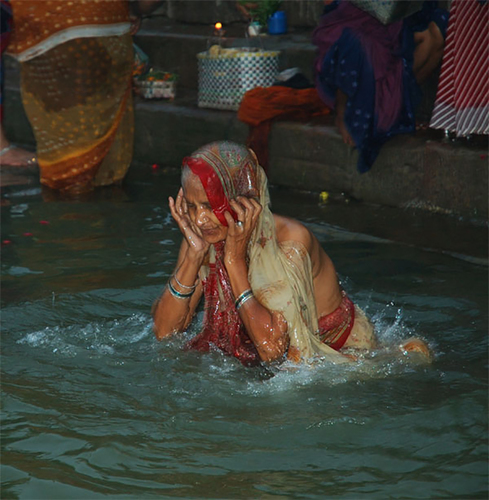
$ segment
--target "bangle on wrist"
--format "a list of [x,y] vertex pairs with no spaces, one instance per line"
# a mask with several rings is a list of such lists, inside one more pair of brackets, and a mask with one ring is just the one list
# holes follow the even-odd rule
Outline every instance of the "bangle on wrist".
[[197,285],[195,284],[192,286],[188,286],[181,283],[180,282],[177,278],[176,273],[171,277],[173,277],[176,283],[180,288],[189,290],[194,291]]
[[251,289],[247,289],[239,295],[235,302],[235,306],[238,311],[246,301],[253,297],[253,293]]
[[185,299],[189,298],[193,295],[194,291],[194,290],[188,293],[183,293],[179,292],[172,286],[171,281],[170,279],[167,284],[169,290],[172,296],[173,296],[178,299]]

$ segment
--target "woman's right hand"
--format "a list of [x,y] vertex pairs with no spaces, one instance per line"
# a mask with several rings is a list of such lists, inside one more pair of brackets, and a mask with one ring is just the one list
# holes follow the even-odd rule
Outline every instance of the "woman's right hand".
[[183,235],[188,246],[188,249],[195,257],[203,259],[207,253],[210,245],[204,239],[199,229],[191,220],[188,213],[188,209],[186,201],[183,195],[183,190],[181,187],[175,200],[171,197],[169,197],[169,205],[172,216],[177,223]]

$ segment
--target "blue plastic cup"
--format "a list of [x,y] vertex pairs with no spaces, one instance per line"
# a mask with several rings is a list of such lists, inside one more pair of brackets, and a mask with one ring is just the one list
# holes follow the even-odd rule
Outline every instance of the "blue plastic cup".
[[287,19],[285,11],[277,11],[269,17],[268,22],[268,33],[274,35],[283,34],[287,32]]

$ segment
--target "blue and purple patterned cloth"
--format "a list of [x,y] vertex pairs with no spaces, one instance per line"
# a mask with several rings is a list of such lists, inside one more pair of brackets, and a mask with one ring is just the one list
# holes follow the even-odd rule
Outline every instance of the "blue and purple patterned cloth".
[[424,2],[422,10],[400,21],[385,25],[345,0],[338,0],[327,6],[318,26],[313,33],[313,42],[319,48],[315,66],[316,87],[325,104],[334,109],[337,89],[343,91],[348,97],[345,114],[345,124],[359,152],[358,170],[363,173],[371,168],[383,144],[396,134],[415,132],[415,109],[421,98],[421,90],[413,75],[414,32],[425,30],[431,21],[436,22],[444,36],[448,20],[448,12],[437,8],[437,2],[431,1]]

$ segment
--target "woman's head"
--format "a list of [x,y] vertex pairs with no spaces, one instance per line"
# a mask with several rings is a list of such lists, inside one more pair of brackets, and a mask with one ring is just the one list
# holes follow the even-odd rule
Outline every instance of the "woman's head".
[[203,232],[204,238],[210,243],[215,243],[226,238],[227,232],[227,222],[224,215],[227,210],[234,218],[236,216],[229,203],[238,196],[258,197],[259,193],[257,178],[258,163],[255,154],[245,146],[226,141],[219,141],[207,145],[201,148],[188,157],[184,158],[182,166],[182,185],[189,210],[189,215],[194,222]]
[[182,182],[183,192],[190,219],[200,230],[204,239],[210,244],[214,244],[225,239],[227,235],[227,227],[221,223],[213,211],[205,190],[199,177],[191,171],[188,166],[184,166],[182,173]]

